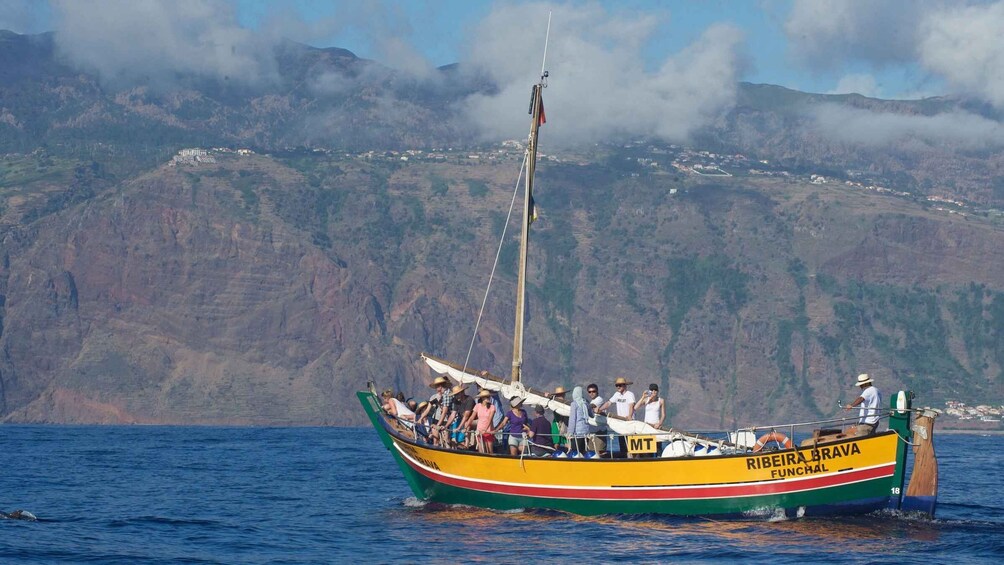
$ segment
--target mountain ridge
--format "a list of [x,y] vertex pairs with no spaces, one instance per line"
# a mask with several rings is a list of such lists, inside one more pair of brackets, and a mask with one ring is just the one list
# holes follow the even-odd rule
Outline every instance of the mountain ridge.
[[[247,424],[362,424],[351,393],[369,381],[420,395],[430,377],[416,357],[421,350],[457,360],[466,349],[499,232],[513,164],[404,163],[318,156],[283,162],[265,156],[220,157],[217,164],[160,167],[6,235],[3,273],[3,417],[6,421],[57,422]],[[708,183],[659,175],[613,177],[606,185],[590,184],[596,165],[544,164],[539,169],[541,218],[534,225],[526,373],[536,387],[600,382],[619,374],[665,385],[675,422],[692,426],[731,426],[763,415],[824,417],[849,388],[839,377],[867,370],[880,377],[883,389],[905,385],[933,399],[975,394],[999,398],[1004,312],[1003,230],[993,221],[933,213],[920,205],[843,188],[753,179]],[[504,375],[511,342],[511,271],[503,266],[469,365]],[[607,212],[596,206],[612,186],[622,198]],[[970,375],[946,390],[939,382],[940,371]],[[446,194],[436,195],[437,179],[447,179]],[[666,182],[680,191],[669,199]]]
[[[491,92],[490,81],[450,66],[435,71],[464,79],[426,83],[340,50],[281,44],[283,88],[244,89],[196,76],[183,77],[175,91],[151,85],[117,88],[65,65],[24,36],[0,33],[0,62],[17,59],[23,67],[0,67],[0,417],[7,422],[305,425],[365,423],[352,393],[370,381],[421,396],[431,375],[417,358],[421,350],[459,361],[466,355],[518,168],[520,150],[483,141],[448,118],[449,107],[470,92]],[[947,144],[893,142],[879,150],[821,136],[815,102],[896,115],[939,116],[974,108],[962,100],[883,101],[850,95],[808,95],[768,85],[740,85],[737,105],[697,135],[687,154],[746,154],[727,176],[699,175],[678,146],[644,140],[576,148],[544,148],[535,196],[541,215],[532,228],[526,375],[537,388],[597,382],[606,395],[615,375],[663,385],[673,425],[696,428],[834,416],[857,371],[872,373],[883,390],[914,388],[925,402],[981,398],[1004,402],[1004,233],[999,216],[926,200],[930,196],[994,206],[1003,200],[999,151]],[[495,288],[470,361],[471,366],[507,375],[511,345],[514,242],[504,243]],[[185,147],[252,148],[261,154],[207,153],[208,160],[168,161]],[[332,83],[318,80],[337,70]]]
[[[135,79],[127,86],[70,67],[53,48],[53,33],[27,36],[7,32],[0,48],[0,88],[0,152],[29,152],[41,144],[78,156],[126,151],[143,159],[134,172],[161,162],[180,147],[246,146],[265,151],[301,146],[354,151],[477,146],[482,140],[454,110],[468,95],[496,93],[498,86],[475,69],[446,64],[424,79],[388,68],[336,47],[317,48],[285,40],[270,49],[276,70],[271,80],[254,85],[237,84],[236,79],[178,75],[167,89],[153,77]],[[990,144],[981,148],[961,142],[966,132],[956,130],[961,116],[999,126],[1001,114],[984,104],[947,97],[892,101],[858,96],[803,93],[777,86],[740,83],[736,101],[728,112],[695,133],[695,145],[723,152],[743,153],[794,168],[822,165],[831,172],[870,171],[914,191],[1004,208],[1004,156],[999,139],[990,132]],[[890,140],[876,145],[865,129],[885,122]],[[952,134],[941,138],[939,131],[952,129]]]

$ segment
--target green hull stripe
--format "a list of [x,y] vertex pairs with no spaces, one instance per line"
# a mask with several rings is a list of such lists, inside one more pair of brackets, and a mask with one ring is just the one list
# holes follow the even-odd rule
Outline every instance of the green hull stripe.
[[889,479],[885,478],[809,492],[764,496],[693,500],[602,500],[551,499],[490,493],[454,487],[430,480],[408,468],[409,483],[414,481],[421,485],[423,494],[419,498],[447,504],[460,504],[502,510],[525,508],[541,508],[559,510],[582,515],[617,514],[662,514],[686,516],[731,515],[777,509],[796,509],[800,507],[835,506],[852,506],[856,501],[870,507],[883,507],[887,504],[889,493]]
[[459,504],[501,510],[528,508],[554,509],[582,515],[617,514],[662,514],[686,516],[700,516],[768,513],[775,509],[797,510],[802,507],[845,507],[848,511],[857,506],[868,509],[886,506],[889,500],[892,481],[888,477],[873,479],[852,484],[821,488],[810,491],[769,495],[729,498],[676,500],[587,500],[544,498],[486,492],[443,484],[425,477],[410,466],[393,446],[393,440],[383,426],[372,394],[359,391],[358,396],[383,442],[393,456],[416,497],[423,500],[449,504]]

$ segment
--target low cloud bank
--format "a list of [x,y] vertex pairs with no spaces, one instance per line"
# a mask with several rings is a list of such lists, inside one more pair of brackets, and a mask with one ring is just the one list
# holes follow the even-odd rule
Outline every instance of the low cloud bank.
[[810,110],[810,114],[821,134],[839,141],[873,147],[883,147],[902,142],[921,143],[928,146],[938,146],[949,145],[966,150],[997,149],[1004,147],[1004,124],[965,111],[954,111],[930,116],[908,115],[872,111],[830,104]]

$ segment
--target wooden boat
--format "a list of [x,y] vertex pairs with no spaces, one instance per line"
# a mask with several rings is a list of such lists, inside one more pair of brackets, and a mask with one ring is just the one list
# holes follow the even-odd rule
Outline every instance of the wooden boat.
[[[434,446],[422,440],[412,423],[399,421],[382,410],[380,400],[373,387],[357,394],[362,406],[419,500],[501,509],[536,508],[560,510],[584,515],[637,513],[694,516],[792,517],[860,513],[884,509],[917,511],[933,517],[937,502],[937,464],[933,447],[933,423],[937,412],[913,410],[911,392],[896,393],[882,416],[888,420],[888,430],[862,437],[818,426],[827,422],[765,426],[715,435],[690,434],[680,430],[653,428],[645,423],[598,415],[590,422],[626,437],[632,450],[653,452],[654,456],[629,459],[492,455]],[[527,145],[512,368],[508,380],[428,355],[422,356],[432,369],[459,382],[498,392],[503,398],[520,397],[528,405],[541,405],[567,417],[570,406],[522,383],[523,335],[527,241],[533,216],[532,190],[539,128],[543,121],[542,91],[548,74],[542,70],[540,82],[532,88],[530,133]],[[909,488],[904,490],[909,445],[914,445],[917,455]],[[656,442],[667,446],[656,452]]]
[[[903,491],[911,410],[890,409],[889,430],[864,438],[845,438],[770,452],[753,452],[751,448],[724,455],[636,459],[567,458],[489,455],[436,447],[414,440],[412,431],[382,413],[377,396],[367,391],[357,394],[384,443],[394,457],[416,497],[421,500],[505,510],[523,508],[553,509],[584,515],[611,514],[661,514],[683,516],[731,516],[755,518],[793,517],[866,513],[883,509],[913,510],[933,517],[936,504],[936,462],[933,457],[925,458],[927,490]],[[910,485],[919,484],[921,465],[917,464]],[[928,431],[933,420],[930,415],[920,417]],[[920,443],[931,445],[930,435]]]

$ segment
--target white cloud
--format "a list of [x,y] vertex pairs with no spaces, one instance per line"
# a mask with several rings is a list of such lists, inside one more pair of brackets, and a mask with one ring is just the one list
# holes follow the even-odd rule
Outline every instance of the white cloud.
[[842,69],[851,62],[864,62],[880,69],[892,65],[918,65],[925,73],[945,80],[954,93],[978,98],[1004,109],[1004,42],[1000,39],[1004,24],[1004,1],[986,2],[915,2],[911,0],[796,0],[784,26],[793,57],[813,69]]
[[877,64],[899,63],[915,60],[918,27],[928,8],[934,5],[918,3],[911,0],[796,0],[784,26],[794,57],[812,67],[841,68],[848,58],[868,60]]
[[821,133],[834,140],[872,147],[887,147],[891,144],[908,142],[914,145],[919,143],[930,146],[937,146],[946,144],[965,149],[977,150],[1004,147],[1004,124],[965,111],[953,111],[930,116],[910,115],[871,111],[832,104],[826,104],[812,110],[812,116]]
[[866,73],[848,74],[840,78],[836,86],[829,94],[849,94],[854,93],[869,97],[879,97],[879,90],[874,76]]
[[69,61],[84,69],[95,71],[105,80],[115,81],[148,78],[152,80],[168,80],[176,73],[191,73],[252,83],[271,79],[274,75],[274,61],[271,55],[271,45],[238,24],[232,4],[221,0],[177,0],[170,2],[151,0],[55,0],[52,4],[57,27],[56,44],[60,54]]
[[384,37],[377,43],[381,62],[393,68],[405,70],[410,74],[419,77],[429,76],[435,69],[427,58],[401,37]]
[[356,54],[374,58],[384,65],[417,76],[427,76],[433,69],[433,65],[411,42],[414,35],[413,25],[401,4],[380,0],[344,0],[333,7],[335,16],[321,20],[322,26],[315,19],[309,24],[300,21],[291,15],[283,4],[278,4],[277,13],[270,14],[270,21],[285,21],[284,30],[296,33],[286,36],[299,37],[303,42],[313,39],[328,41],[334,36],[336,42],[347,39],[363,52]]
[[332,15],[313,17],[307,22],[294,10],[281,4],[266,5],[259,30],[246,29],[238,21],[235,2],[230,0],[52,0],[59,53],[78,68],[99,73],[105,81],[132,82],[138,79],[169,81],[176,75],[189,73],[253,84],[276,79],[277,71],[272,48],[286,38],[312,43],[345,33],[362,38],[383,63],[415,76],[426,76],[433,70],[427,59],[406,41],[412,34],[409,22],[398,7],[384,1],[351,1],[340,3]]
[[998,2],[990,5],[964,6],[954,6],[928,14],[921,26],[922,39],[919,44],[920,58],[925,67],[945,77],[956,90],[982,98],[998,108],[1004,108],[1004,41],[1000,38],[1004,32],[1004,2]]
[[465,106],[468,121],[477,124],[487,137],[522,138],[529,128],[528,108],[530,88],[538,79],[548,11],[554,12],[546,65],[551,74],[550,87],[543,93],[548,122],[542,135],[552,142],[562,144],[590,143],[619,136],[652,135],[675,141],[683,140],[696,129],[709,123],[734,104],[738,75],[744,60],[738,51],[743,36],[737,28],[720,24],[712,25],[691,46],[664,61],[655,71],[645,69],[641,49],[654,33],[659,22],[654,16],[627,17],[608,13],[597,4],[571,6],[542,4],[512,6],[499,4],[472,33],[466,65],[490,76],[500,89],[495,94],[471,96]]

